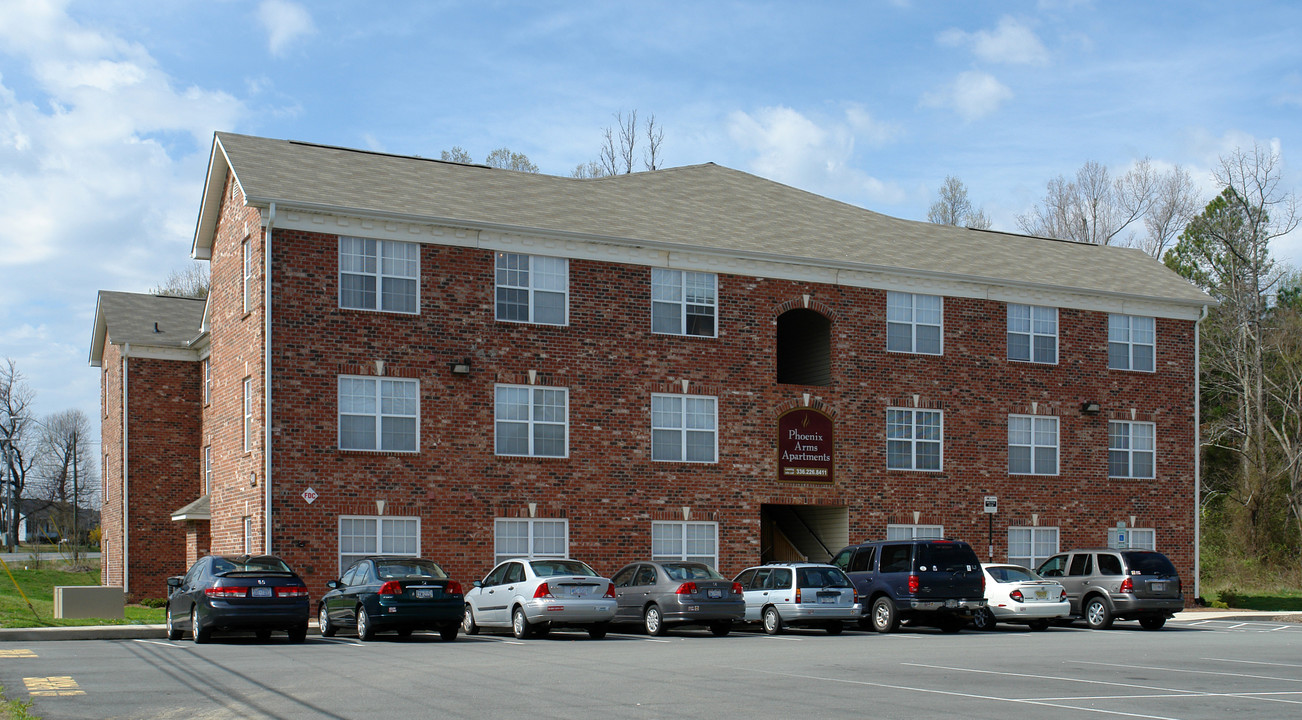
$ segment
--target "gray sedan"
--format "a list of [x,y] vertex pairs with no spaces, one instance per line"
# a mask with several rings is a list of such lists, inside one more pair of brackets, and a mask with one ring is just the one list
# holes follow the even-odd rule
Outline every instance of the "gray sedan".
[[672,561],[645,561],[629,564],[613,575],[617,605],[614,623],[642,624],[649,635],[664,635],[671,625],[703,624],[708,626],[714,635],[723,636],[728,634],[734,622],[742,622],[745,612],[745,603],[740,585],[725,578],[709,566],[698,562]]

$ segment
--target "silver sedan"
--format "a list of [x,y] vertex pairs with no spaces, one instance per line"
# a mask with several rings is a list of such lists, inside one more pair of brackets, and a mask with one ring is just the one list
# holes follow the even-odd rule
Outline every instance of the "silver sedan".
[[583,562],[571,559],[537,559],[517,558],[501,562],[482,580],[473,582],[474,587],[465,594],[466,605],[462,628],[467,635],[477,634],[480,628],[509,628],[516,638],[544,636],[557,627],[583,627],[593,639],[603,638],[615,613],[616,599],[613,585],[609,579],[600,576]]
[[726,636],[734,623],[744,621],[745,603],[740,585],[724,577],[704,563],[680,561],[643,561],[627,565],[612,576],[618,602],[615,623],[642,624],[649,635],[664,635],[671,625],[699,624],[708,626],[715,636]]

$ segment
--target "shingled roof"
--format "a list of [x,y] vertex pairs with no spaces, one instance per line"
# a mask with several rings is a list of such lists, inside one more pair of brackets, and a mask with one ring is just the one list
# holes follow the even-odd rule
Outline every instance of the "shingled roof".
[[735,170],[706,164],[594,179],[574,179],[419,158],[217,132],[204,204],[195,238],[196,257],[210,247],[226,168],[233,172],[250,205],[396,218],[477,229],[593,239],[629,245],[700,251],[807,264],[1112,295],[1192,306],[1212,304],[1209,297],[1142,251],[939,225],[890,217]]
[[200,333],[206,301],[197,298],[109,291],[100,291],[98,295],[89,364],[98,366],[106,342],[117,345],[129,344],[148,347],[185,349]]

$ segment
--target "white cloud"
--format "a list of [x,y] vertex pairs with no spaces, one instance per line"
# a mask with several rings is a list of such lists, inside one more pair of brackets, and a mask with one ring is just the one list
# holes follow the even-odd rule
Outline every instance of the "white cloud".
[[273,56],[283,56],[293,42],[316,32],[316,28],[311,16],[305,7],[289,0],[263,0],[257,11],[258,19],[268,33],[269,50]]
[[952,28],[941,33],[937,39],[940,44],[948,46],[969,46],[978,59],[988,63],[1044,65],[1049,61],[1049,53],[1036,34],[1030,28],[1011,17],[1004,16],[994,30],[981,30],[970,33]]
[[921,100],[922,106],[954,109],[965,121],[972,121],[995,112],[1003,102],[1013,97],[1013,92],[990,74],[978,71],[966,71],[959,74],[951,84],[934,92],[924,94]]

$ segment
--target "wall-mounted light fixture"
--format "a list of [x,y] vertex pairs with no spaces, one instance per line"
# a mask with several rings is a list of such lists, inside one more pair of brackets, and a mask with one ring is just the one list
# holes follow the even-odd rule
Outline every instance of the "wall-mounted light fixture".
[[1085,415],[1095,416],[1100,414],[1101,410],[1100,403],[1089,401],[1081,404],[1080,409],[1081,413]]
[[467,375],[470,373],[471,361],[468,357],[456,362],[449,363],[450,373],[458,375]]

